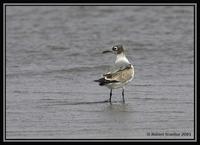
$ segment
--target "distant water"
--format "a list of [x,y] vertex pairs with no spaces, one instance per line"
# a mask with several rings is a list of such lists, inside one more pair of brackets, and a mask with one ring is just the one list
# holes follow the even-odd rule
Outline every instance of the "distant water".
[[[113,139],[117,138],[124,139],[165,138],[193,138],[194,126],[194,51],[193,38],[194,34],[193,7],[191,6],[6,6],[6,138],[9,139],[56,139],[88,138]],[[103,102],[110,97],[108,88],[101,87],[93,81],[101,76],[114,62],[115,56],[101,53],[102,51],[110,49],[113,45],[118,43],[122,43],[127,50],[127,56],[135,68],[135,77],[133,81],[126,86],[125,93],[126,104],[121,103],[121,90],[114,90],[113,95],[113,105]],[[148,133],[190,133],[186,136],[156,136],[152,135],[148,136]]]

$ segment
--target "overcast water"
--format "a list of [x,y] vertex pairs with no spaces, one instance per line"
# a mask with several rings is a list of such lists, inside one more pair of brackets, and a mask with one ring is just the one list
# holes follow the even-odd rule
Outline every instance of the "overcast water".
[[[194,135],[194,15],[193,6],[6,6],[6,139],[143,139],[154,138],[158,139],[175,138],[181,139],[186,138],[192,139]],[[99,78],[104,73],[114,64],[115,56],[111,54],[101,54],[105,50],[111,50],[112,46],[119,43],[126,47],[126,53],[129,60],[135,67],[135,78],[125,88],[125,103],[122,104],[121,89],[113,90],[113,104],[104,102],[109,96],[109,89],[98,85],[94,80]]]

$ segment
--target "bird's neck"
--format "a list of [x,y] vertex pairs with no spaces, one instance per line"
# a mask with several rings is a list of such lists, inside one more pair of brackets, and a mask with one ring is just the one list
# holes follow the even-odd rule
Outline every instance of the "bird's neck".
[[130,63],[124,53],[120,53],[119,55],[118,53],[116,59],[115,64],[122,62],[130,64]]

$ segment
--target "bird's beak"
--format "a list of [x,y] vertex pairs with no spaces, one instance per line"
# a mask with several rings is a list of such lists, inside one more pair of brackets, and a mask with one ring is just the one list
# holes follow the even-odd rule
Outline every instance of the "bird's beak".
[[102,52],[103,54],[108,53],[113,53],[113,51],[107,50]]

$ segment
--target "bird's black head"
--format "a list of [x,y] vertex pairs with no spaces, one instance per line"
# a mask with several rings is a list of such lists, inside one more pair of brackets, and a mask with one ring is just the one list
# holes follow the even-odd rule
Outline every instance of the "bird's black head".
[[112,51],[110,50],[103,51],[103,53],[109,53],[120,54],[124,52],[124,49],[122,45],[120,44],[116,44],[118,45],[114,45],[112,48]]
[[124,49],[122,45],[120,44],[116,44],[118,45],[114,45],[112,48],[112,49],[115,54],[119,54],[125,51],[124,50]]

